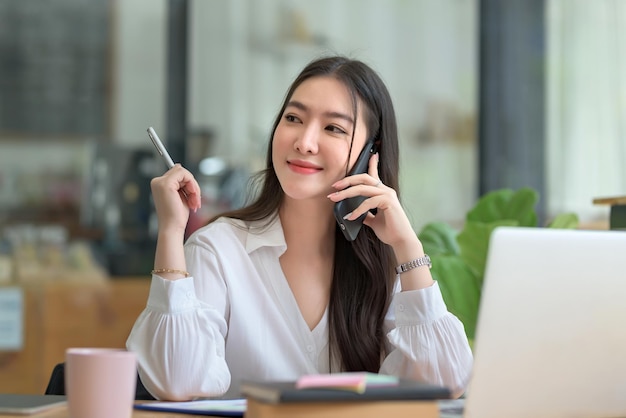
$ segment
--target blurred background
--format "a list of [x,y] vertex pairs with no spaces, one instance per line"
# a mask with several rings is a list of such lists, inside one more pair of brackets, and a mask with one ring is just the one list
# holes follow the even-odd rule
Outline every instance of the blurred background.
[[[145,304],[157,228],[148,181],[166,169],[155,155],[145,129],[154,127],[174,158],[194,172],[203,187],[204,207],[190,219],[189,233],[217,212],[242,205],[249,174],[261,168],[271,125],[289,84],[308,60],[334,52],[363,60],[377,70],[389,87],[397,113],[401,143],[401,197],[416,231],[429,222],[440,221],[462,227],[466,213],[484,193],[497,189],[531,187],[540,194],[538,213],[543,224],[561,212],[576,212],[583,228],[608,228],[609,207],[592,204],[595,197],[626,196],[626,0],[157,0],[0,0],[0,285],[25,284],[25,292],[13,292],[8,286],[0,294],[0,368],[14,389],[26,391],[41,387],[65,347],[81,345],[122,346],[130,326]],[[112,277],[117,286],[93,289],[45,287],[55,282],[103,283]]]
[[190,222],[191,231],[217,211],[242,205],[248,175],[261,167],[271,124],[289,83],[311,58],[337,52],[366,61],[377,70],[388,85],[396,105],[402,149],[401,196],[417,232],[426,223],[441,220],[458,226],[479,196],[500,187],[532,187],[540,193],[539,213],[544,221],[563,211],[577,212],[583,225],[602,225],[608,218],[608,208],[592,204],[593,197],[626,194],[625,156],[626,56],[626,5],[624,0],[533,0],[529,1],[465,0],[328,0],[315,2],[278,0],[91,0],[0,0],[0,199],[1,255],[13,251],[21,244],[36,241],[45,248],[79,242],[102,268],[112,276],[142,275],[150,269],[156,226],[149,190],[149,179],[166,169],[155,156],[145,130],[153,125],[176,161],[184,163],[203,183],[205,201],[203,208]]

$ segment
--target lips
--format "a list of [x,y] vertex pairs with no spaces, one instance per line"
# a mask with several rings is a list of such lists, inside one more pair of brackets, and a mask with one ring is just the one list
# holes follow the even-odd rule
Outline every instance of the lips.
[[322,168],[319,166],[310,162],[302,160],[288,160],[287,163],[291,170],[297,173],[304,174],[313,174],[322,171]]

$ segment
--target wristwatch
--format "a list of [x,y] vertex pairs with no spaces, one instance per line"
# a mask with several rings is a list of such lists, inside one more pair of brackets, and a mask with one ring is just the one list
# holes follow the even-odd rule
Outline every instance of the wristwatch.
[[428,255],[424,255],[424,256],[402,264],[396,267],[396,274],[400,274],[412,269],[423,266],[428,266],[428,268],[432,268],[432,263],[430,258]]

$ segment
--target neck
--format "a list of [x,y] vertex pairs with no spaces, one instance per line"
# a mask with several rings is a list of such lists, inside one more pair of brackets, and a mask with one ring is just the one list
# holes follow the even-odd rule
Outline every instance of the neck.
[[310,255],[321,255],[328,256],[334,254],[335,219],[332,211],[333,203],[324,201],[315,200],[297,201],[286,198],[281,207],[279,213],[287,247],[291,253],[301,253]]

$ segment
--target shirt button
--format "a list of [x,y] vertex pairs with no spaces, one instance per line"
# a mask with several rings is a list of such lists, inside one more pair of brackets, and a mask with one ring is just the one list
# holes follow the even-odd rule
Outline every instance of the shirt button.
[[398,307],[397,307],[400,312],[404,311],[405,308],[403,304],[399,304]]
[[189,292],[186,293],[186,295],[188,298],[192,298],[193,294],[190,290]]
[[313,352],[314,348],[313,345],[307,345],[306,349],[308,350],[306,351]]

